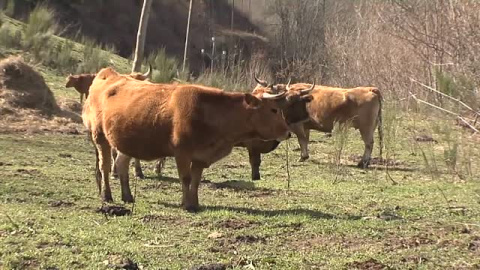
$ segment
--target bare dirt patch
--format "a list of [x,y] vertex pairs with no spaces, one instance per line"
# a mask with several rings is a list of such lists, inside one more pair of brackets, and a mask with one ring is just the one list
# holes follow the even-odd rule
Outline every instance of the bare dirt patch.
[[[370,165],[393,166],[399,166],[406,165],[406,163],[402,161],[398,160],[391,159],[387,159],[376,157],[372,157],[370,161]],[[356,162],[360,161],[362,157],[361,155],[350,155],[348,159]]]
[[117,269],[121,269],[134,270],[140,269],[137,263],[134,262],[129,258],[119,255],[109,255],[107,260],[103,262],[105,263],[104,264],[111,268]]
[[348,269],[366,269],[373,270],[390,269],[389,267],[376,260],[371,258],[365,261],[357,261],[347,264]]
[[189,269],[191,270],[226,270],[228,266],[229,265],[222,263],[209,263],[211,264],[206,264],[195,266]]
[[475,238],[474,236],[468,246],[468,249],[471,251],[476,252],[480,252],[480,236],[476,236]]
[[229,229],[236,230],[247,228],[254,226],[258,226],[260,224],[257,222],[245,220],[233,219],[226,219],[228,220],[223,220],[218,222],[216,225],[217,226],[223,228]]
[[49,88],[40,74],[32,67],[26,63],[19,57],[10,57],[0,61],[0,133],[22,132],[31,133],[37,133],[56,132],[66,134],[79,134],[84,131],[79,111],[80,104],[73,105],[74,102],[61,102],[59,107],[52,92]]
[[233,244],[240,243],[248,244],[257,243],[267,244],[265,243],[267,242],[265,237],[252,235],[239,235],[229,241]]
[[70,207],[76,205],[72,202],[69,202],[61,200],[57,200],[59,201],[52,201],[48,203],[49,206],[54,207]]
[[439,142],[432,137],[432,136],[424,134],[420,134],[422,135],[418,135],[414,137],[414,140],[418,142],[432,142],[437,143]]
[[114,216],[122,216],[129,215],[131,214],[131,210],[126,208],[122,206],[116,206],[104,205],[95,211],[95,212],[100,213],[107,215]]
[[172,216],[155,215],[151,214],[153,215],[146,215],[141,219],[144,223],[149,224],[154,226],[158,225],[164,227],[165,225],[166,224],[179,225],[187,223],[188,221],[184,219]]

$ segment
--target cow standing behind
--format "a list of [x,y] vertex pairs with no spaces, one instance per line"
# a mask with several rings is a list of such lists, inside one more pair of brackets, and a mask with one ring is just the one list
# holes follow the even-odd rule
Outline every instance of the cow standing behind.
[[177,168],[182,184],[182,205],[186,210],[195,211],[199,209],[198,196],[198,188],[203,170],[230,153],[235,143],[255,139],[269,140],[284,139],[288,136],[288,127],[279,109],[295,103],[302,94],[289,94],[285,92],[277,95],[263,94],[261,99],[249,94],[224,92],[219,89],[195,85],[154,84],[135,80],[127,76],[120,75],[110,68],[100,70],[90,89],[90,97],[86,102],[82,115],[85,124],[97,149],[102,177],[96,181],[104,201],[112,201],[108,177],[111,165],[111,146],[120,151],[116,161],[122,188],[122,201],[133,202],[128,179],[128,164],[131,157],[147,160],[152,160],[168,156],[175,157]]
[[[80,103],[83,104],[83,97],[88,98],[89,93],[89,89],[96,75],[97,74],[78,74],[74,75],[70,74],[66,79],[66,88],[74,87],[80,94]],[[147,73],[132,72],[129,76],[135,79],[143,81],[151,78],[152,71],[152,67],[150,64]],[[144,176],[142,169],[140,161],[137,159],[135,159],[135,175],[143,180]],[[115,149],[112,149],[112,154],[114,160],[117,155]],[[116,177],[116,173],[115,162],[113,165],[113,176]],[[157,168],[162,165],[162,163],[158,163]]]
[[[296,134],[300,145],[301,151],[300,162],[309,158],[308,149],[309,135],[310,129],[331,133],[336,122],[343,124],[351,124],[354,128],[359,130],[365,145],[364,154],[358,164],[359,168],[367,168],[371,158],[371,154],[373,149],[375,128],[378,126],[380,151],[380,157],[382,152],[383,142],[382,119],[382,96],[379,90],[374,87],[358,87],[348,89],[324,86],[316,86],[311,94],[314,99],[306,106],[309,116],[309,120],[302,123],[297,123],[289,125],[292,132]],[[252,94],[257,94],[266,92],[287,91],[290,93],[297,93],[312,86],[309,84],[301,83],[290,85],[279,84],[274,87],[261,80],[256,79],[258,83]],[[286,117],[294,117],[298,112],[291,110],[286,110]]]

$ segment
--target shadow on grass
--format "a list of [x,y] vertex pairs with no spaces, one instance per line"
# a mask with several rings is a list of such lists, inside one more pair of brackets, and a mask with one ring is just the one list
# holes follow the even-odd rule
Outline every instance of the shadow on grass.
[[[235,180],[228,180],[220,182],[213,182],[209,180],[202,180],[201,187],[206,187],[214,189],[229,189],[235,191],[268,191],[274,193],[276,189],[260,188],[255,187],[255,183],[253,181]],[[177,178],[165,176],[157,177],[159,176],[148,176],[144,178],[147,180],[157,181],[175,184],[180,184],[180,180]]]
[[[366,169],[359,168],[356,164],[341,164],[341,166],[358,169],[359,170],[374,170],[385,171],[387,167],[380,165],[371,165]],[[402,167],[396,166],[397,167],[389,166],[388,170],[391,171],[408,172],[412,172],[419,171],[419,169],[417,168]],[[334,164],[322,161],[314,160],[309,160],[304,162],[310,162],[317,165],[330,166],[334,165]]]
[[[360,220],[363,216],[353,215],[348,215],[338,216],[326,213],[320,211],[300,208],[290,209],[282,209],[274,210],[258,209],[242,207],[226,206],[213,206],[205,205],[201,207],[200,212],[207,211],[228,211],[246,214],[266,217],[285,216],[289,215],[308,216],[315,219],[327,219],[350,220]],[[160,204],[168,208],[182,208],[179,204],[166,203],[160,202]]]

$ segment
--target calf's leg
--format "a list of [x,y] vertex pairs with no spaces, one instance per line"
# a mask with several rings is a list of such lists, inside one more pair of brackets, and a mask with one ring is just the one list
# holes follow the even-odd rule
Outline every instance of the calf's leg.
[[200,209],[198,197],[198,189],[201,181],[201,177],[204,169],[204,166],[200,163],[193,161],[191,167],[191,175],[190,196],[190,205],[186,207],[186,210],[190,212],[196,212]]
[[360,168],[364,168],[362,169],[368,168],[370,162],[372,150],[373,150],[374,141],[373,136],[374,138],[374,125],[367,125],[365,128],[361,127],[360,130],[361,135],[365,145],[364,153],[360,162],[356,165]]
[[261,164],[261,155],[259,151],[255,151],[255,149],[248,148],[249,159],[251,167],[251,174],[252,180],[260,180],[260,173],[259,169]]
[[[103,134],[93,134],[93,140],[97,149],[98,153],[98,165],[101,171],[101,177],[103,184],[102,190],[100,194],[102,199],[107,202],[112,202],[113,200],[109,183],[109,175],[111,167],[111,147],[106,139]],[[98,185],[98,180],[97,183]]]
[[112,178],[118,178],[118,175],[116,162],[117,154],[118,156],[116,149],[112,148],[111,155],[112,153]]
[[164,165],[165,165],[166,159],[167,158],[163,157],[159,159],[158,159],[155,165],[155,171],[159,177],[160,176],[161,176]]
[[133,203],[134,199],[131,193],[130,187],[129,184],[129,163],[131,159],[131,157],[124,154],[118,151],[118,155],[116,159],[116,164],[121,185],[122,201],[126,202],[127,203]]
[[295,133],[297,137],[301,150],[301,156],[299,160],[300,161],[304,161],[308,159],[309,157],[308,148],[309,136],[310,130],[306,129],[303,123],[298,123],[300,124],[294,124],[290,127],[293,133]]
[[144,179],[145,177],[143,173],[140,161],[141,160],[135,159],[135,176],[141,179]]
[[179,178],[181,182],[182,186],[182,202],[181,204],[185,210],[189,210],[191,206],[190,194],[191,176],[191,159],[187,157],[183,156],[175,156]]

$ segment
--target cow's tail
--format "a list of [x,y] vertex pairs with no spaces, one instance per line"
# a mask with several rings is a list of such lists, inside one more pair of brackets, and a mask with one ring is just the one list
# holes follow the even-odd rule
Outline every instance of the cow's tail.
[[383,146],[384,144],[383,139],[384,135],[383,130],[382,108],[383,102],[383,97],[378,89],[377,88],[375,93],[376,93],[378,97],[379,101],[379,107],[377,119],[377,125],[379,136],[379,150],[380,158],[382,158]]

